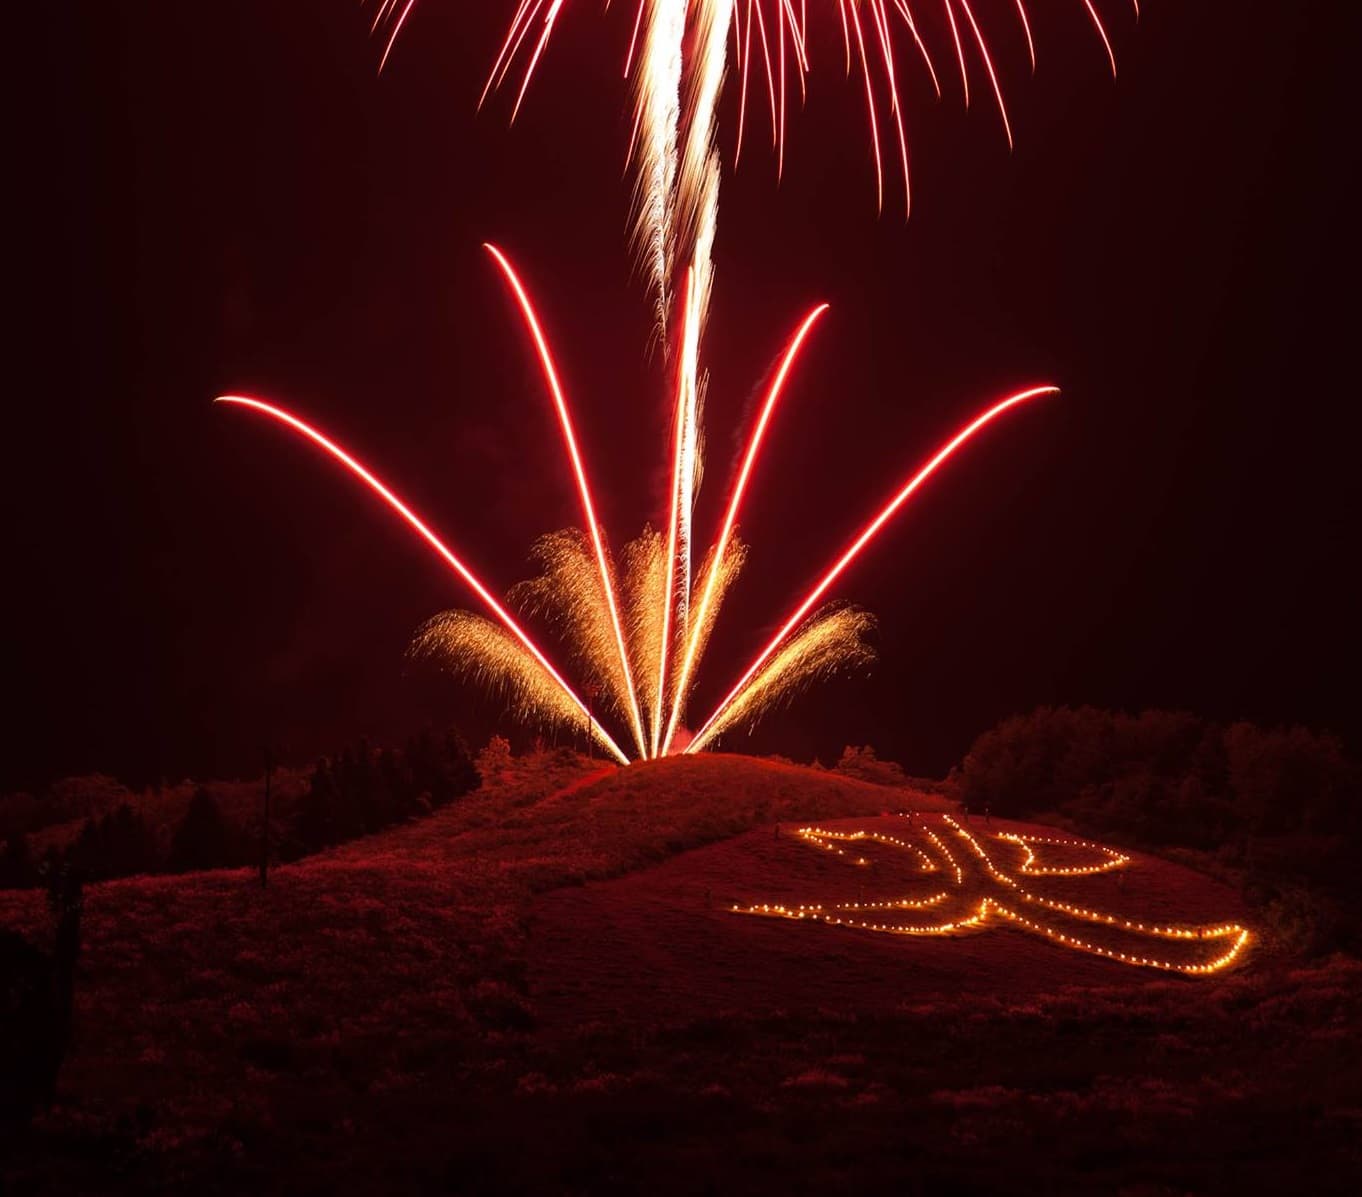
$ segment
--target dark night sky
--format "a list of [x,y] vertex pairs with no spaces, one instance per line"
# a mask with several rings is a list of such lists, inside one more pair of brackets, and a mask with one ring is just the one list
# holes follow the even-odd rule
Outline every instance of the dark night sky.
[[[299,762],[363,733],[390,742],[427,722],[458,722],[479,739],[497,723],[485,700],[403,662],[409,633],[437,609],[472,604],[437,562],[332,466],[265,423],[209,404],[224,389],[277,398],[353,445],[500,588],[524,576],[531,539],[574,521],[574,499],[545,396],[482,240],[501,242],[521,265],[555,339],[615,542],[662,514],[664,379],[649,343],[649,298],[626,249],[628,100],[619,76],[629,13],[571,4],[517,126],[506,129],[507,100],[478,115],[474,104],[510,4],[423,0],[382,81],[354,3],[197,0],[194,4],[73,2],[38,6],[10,161],[34,210],[8,229],[19,259],[18,377],[9,394],[11,713],[0,787],[98,769],[135,781],[248,772],[265,738]],[[793,121],[784,182],[761,151],[726,178],[710,339],[709,471],[698,522],[713,525],[754,387],[811,301],[833,303],[782,413],[743,525],[754,551],[702,674],[700,701],[717,699],[791,595],[962,419],[1012,386],[1052,378],[1066,389],[983,440],[902,517],[837,592],[879,614],[881,661],[870,676],[830,683],[733,746],[829,759],[847,742],[869,742],[918,771],[944,771],[998,717],[1048,701],[1190,708],[1210,715],[1322,724],[1360,741],[1354,515],[1359,495],[1351,322],[1354,194],[1342,185],[1352,127],[1335,3],[1150,0],[1139,28],[1109,2],[1122,75],[1114,85],[1078,3],[1037,5],[1042,70],[1028,83],[1019,43],[1001,36],[1019,145],[1009,156],[990,107],[935,104],[920,78],[908,86],[916,206],[876,219],[861,94],[842,82],[840,36],[830,24],[818,48],[808,110]]]

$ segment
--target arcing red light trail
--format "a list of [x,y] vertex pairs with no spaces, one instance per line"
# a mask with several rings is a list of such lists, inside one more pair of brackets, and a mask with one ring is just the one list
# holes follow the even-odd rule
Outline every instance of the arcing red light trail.
[[620,619],[613,581],[581,454],[578,447],[569,410],[548,345],[531,302],[514,269],[501,251],[489,243],[484,246],[497,262],[513,290],[535,345],[547,384],[553,397],[579,493],[583,517],[593,544],[601,583],[616,641],[632,729],[640,754],[647,755],[637,695]]
[[358,477],[392,509],[398,513],[477,594],[500,622],[509,630],[588,720],[597,739],[624,764],[629,760],[610,736],[590,714],[581,700],[511,615],[468,568],[402,500],[354,457],[307,423],[278,407],[253,398],[241,396],[220,396],[216,402],[244,407],[268,416],[304,436],[339,461]]
[[1036,397],[1058,393],[1058,388],[1046,385],[1023,390],[992,406],[958,433],[903,487],[867,525],[858,537],[818,581],[693,738],[686,751],[697,751],[711,738],[711,730],[727,708],[801,622],[813,606],[892,517],[946,460],[987,424],[1006,412]]
[[[713,601],[722,563],[732,536],[745,491],[768,424],[798,353],[817,320],[828,310],[828,304],[820,304],[805,319],[791,341],[769,388],[758,419],[751,435],[712,556],[712,566],[707,571],[691,634],[687,638],[677,681],[678,694],[687,693],[703,627]],[[683,705],[678,701],[673,706],[660,749],[661,755],[666,755],[673,740]]]

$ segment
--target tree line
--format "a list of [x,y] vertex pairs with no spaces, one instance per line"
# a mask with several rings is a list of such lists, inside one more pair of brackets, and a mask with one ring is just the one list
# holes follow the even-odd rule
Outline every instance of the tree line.
[[45,883],[45,879],[72,870],[92,882],[155,872],[173,873],[257,865],[266,849],[271,861],[288,862],[429,813],[478,787],[477,764],[464,738],[454,730],[440,736],[428,730],[410,738],[404,747],[375,749],[365,739],[317,762],[300,795],[275,805],[268,829],[263,824],[263,806],[248,815],[227,811],[211,785],[198,785],[178,818],[168,824],[152,822],[136,800],[123,802],[110,812],[88,817],[74,838],[63,847],[52,846],[35,858],[26,833],[11,833],[0,848],[0,888],[30,888]]
[[1267,728],[1245,722],[1221,723],[1183,712],[1151,710],[1134,715],[1088,707],[1047,707],[1007,719],[975,740],[957,776],[960,796],[970,810],[1020,818],[1046,815],[1141,846],[1190,848],[1209,857],[1235,879],[1284,938],[1313,950],[1362,945],[1362,892],[1355,883],[1356,862],[1362,849],[1362,773],[1335,736],[1299,727]]

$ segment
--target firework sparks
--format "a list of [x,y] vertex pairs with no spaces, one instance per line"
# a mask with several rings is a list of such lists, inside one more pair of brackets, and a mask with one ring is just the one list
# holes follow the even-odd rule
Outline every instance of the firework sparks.
[[536,577],[513,587],[506,596],[508,605],[524,616],[547,624],[567,648],[578,671],[608,698],[608,704],[616,716],[628,721],[630,687],[617,652],[612,615],[598,581],[597,567],[585,536],[576,529],[567,529],[541,537],[531,549],[531,559],[541,571]]
[[409,656],[434,660],[454,674],[475,683],[502,697],[516,719],[534,725],[572,730],[582,725],[582,714],[534,656],[500,626],[480,616],[457,610],[438,614],[419,629],[409,649]]
[[664,614],[670,610],[667,601],[667,547],[663,535],[647,525],[638,538],[624,546],[621,554],[624,601],[635,672],[639,682],[641,700],[646,711],[655,712],[658,706],[657,665],[664,655]]
[[751,676],[706,727],[705,736],[709,740],[741,726],[753,723],[764,713],[791,700],[806,687],[836,673],[864,668],[872,664],[875,656],[863,638],[874,626],[874,618],[867,612],[851,606],[831,606],[817,612]]
[[[627,692],[615,652],[610,618],[595,580],[595,566],[583,534],[578,529],[566,529],[541,537],[530,552],[541,573],[512,587],[505,601],[523,615],[547,625],[564,642],[585,679],[615,715],[626,719]],[[579,726],[581,715],[531,654],[500,627],[481,617],[460,610],[441,613],[419,629],[408,652],[413,658],[437,660],[453,674],[478,685],[504,700],[512,716],[542,728]],[[663,577],[663,548],[660,535],[648,528],[623,550],[620,580],[634,659],[658,652],[662,634],[656,620]],[[784,698],[792,697],[804,683],[836,669],[834,638],[826,628],[819,637],[795,637],[811,654],[788,670],[774,662],[762,674],[771,699],[757,695],[724,723],[728,727]],[[745,561],[747,548],[735,537],[727,540],[723,561],[716,569],[714,556],[705,561],[714,592],[704,622],[692,632],[701,657],[723,598]],[[869,660],[869,650],[852,640],[869,622],[847,621],[841,640],[841,667],[852,668]],[[677,680],[674,673],[668,683],[667,704],[675,704]],[[682,638],[675,634],[669,656],[680,652]]]
[[[782,174],[786,150],[788,96],[795,85],[803,101],[813,67],[815,46],[840,34],[843,67],[863,91],[878,211],[885,206],[886,156],[894,158],[902,184],[904,216],[912,209],[904,96],[912,72],[903,69],[903,57],[917,63],[938,99],[944,94],[937,57],[954,58],[962,101],[968,108],[977,75],[986,83],[1008,147],[1014,143],[1001,59],[994,42],[1014,40],[1019,28],[1031,74],[1037,67],[1037,41],[1028,0],[999,1],[983,11],[976,0],[826,0],[813,4],[791,0],[636,0],[625,42],[624,75],[632,83],[634,116],[630,153],[635,165],[635,235],[639,253],[653,286],[659,333],[665,343],[674,292],[685,270],[696,270],[701,312],[707,310],[711,282],[709,260],[718,196],[717,108],[728,69],[730,42],[738,83],[735,162],[741,158],[752,103],[767,108],[778,177]],[[514,75],[510,120],[514,123],[565,7],[563,0],[518,0],[478,100],[479,108]],[[374,0],[371,31],[382,45],[381,72],[410,16],[416,0]],[[1092,28],[1115,76],[1118,61],[1108,26],[1116,0],[1067,0]],[[1139,20],[1139,0],[1131,0],[1129,12]]]

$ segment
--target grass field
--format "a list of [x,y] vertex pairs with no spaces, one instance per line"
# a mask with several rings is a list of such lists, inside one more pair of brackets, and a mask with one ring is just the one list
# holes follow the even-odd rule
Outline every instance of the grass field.
[[[730,900],[874,900],[900,883],[888,867],[853,868],[790,834],[803,821],[895,828],[889,813],[910,805],[938,820],[948,801],[768,761],[705,755],[615,769],[563,762],[514,772],[430,817],[276,871],[264,892],[245,871],[130,879],[92,887],[87,896],[74,1043],[60,1080],[58,1103],[5,1148],[5,1192],[372,1192],[376,1191],[821,1192],[857,1183],[876,1191],[1048,1192],[1179,1192],[1351,1191],[1358,1176],[1362,1108],[1362,965],[1343,957],[1304,966],[1257,942],[1243,965],[1209,980],[1154,974],[995,927],[935,941],[732,915]],[[1236,894],[1196,871],[1140,857],[1123,883],[1111,875],[1050,881],[1054,893],[1155,918],[1201,921],[1243,916]],[[0,892],[0,923],[44,942],[50,931],[39,894]]]

